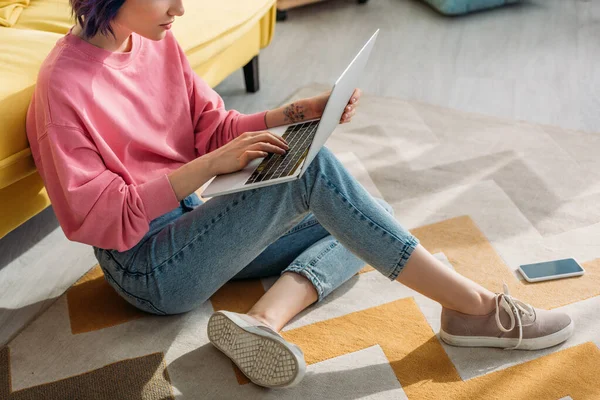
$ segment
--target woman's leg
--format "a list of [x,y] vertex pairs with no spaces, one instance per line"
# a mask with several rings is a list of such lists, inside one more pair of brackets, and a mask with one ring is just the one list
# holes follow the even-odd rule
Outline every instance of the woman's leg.
[[[343,246],[325,229],[319,223],[311,212],[307,217],[294,228],[271,245],[237,275],[232,279],[260,278],[277,275],[281,276],[275,283],[252,308],[247,314],[268,325],[279,332],[293,317],[313,303],[321,301],[365,266],[365,262]],[[382,199],[374,198],[389,213],[393,215],[393,208]]]
[[[271,244],[296,225],[311,211],[322,226],[346,248],[390,279],[402,282],[442,304],[444,310],[455,312],[446,324],[455,333],[467,325],[464,321],[455,323],[461,317],[482,313],[490,304],[490,292],[452,271],[436,260],[418,244],[418,240],[399,224],[350,174],[327,148],[323,147],[301,179],[287,183],[217,197],[179,218],[140,245],[129,267],[120,265],[109,272],[107,278],[118,285],[121,290],[150,305],[152,312],[167,314],[189,311],[205,301],[224,284],[239,273],[248,263],[257,257]],[[560,326],[571,321],[561,315],[555,325]],[[504,296],[505,303],[515,303],[510,296]],[[480,328],[487,332],[491,319]],[[515,306],[509,305],[508,309],[516,310]],[[524,316],[534,316],[533,311]]]
[[[398,276],[397,280],[412,289],[438,302],[447,308],[471,315],[486,315],[495,309],[495,294],[447,267],[429,253],[424,247],[419,244],[413,253],[402,273]],[[306,277],[286,270],[270,289],[252,308],[248,314],[272,327],[275,331],[280,331],[293,317],[318,300],[319,296],[314,284]],[[323,262],[323,268],[327,268],[327,264]]]
[[[210,298],[219,288],[236,275],[252,260],[259,256],[266,248],[295,226],[311,211],[325,229],[329,232],[347,249],[391,279],[395,279],[405,265],[417,242],[347,171],[329,150],[324,146],[300,179],[287,183],[216,197],[169,223],[157,233],[145,239],[125,255],[111,251],[111,256],[100,255],[110,268],[105,268],[107,279],[119,291],[139,300],[134,303],[149,304],[148,311],[161,314],[172,314],[191,310]],[[126,265],[110,262],[123,257],[129,260]]]
[[278,332],[295,316],[312,304],[318,300],[318,294],[312,282],[304,276],[294,272],[284,272],[271,288],[258,301],[247,314],[271,327],[274,331]]
[[[311,175],[313,181],[306,201],[318,220],[340,242],[385,275],[440,303],[442,307],[442,329],[439,334],[446,343],[461,346],[477,346],[534,349],[546,348],[562,342],[571,336],[574,328],[572,320],[565,313],[536,309],[512,297],[505,286],[503,294],[495,294],[445,266],[425,249],[391,217],[378,207],[373,199],[345,170],[325,148],[324,153]],[[264,317],[266,321],[278,328],[283,327],[295,312],[310,304],[312,290],[304,281],[291,278],[279,281],[271,288],[271,292],[250,312]],[[292,290],[300,299],[293,304],[292,311],[287,313],[281,309],[280,303]],[[318,280],[313,279],[307,274],[318,294],[319,290]],[[391,259],[396,264],[388,264]]]
[[331,241],[335,240],[318,222],[311,212],[297,225],[271,245],[231,280],[238,280],[263,278],[280,275],[279,279],[258,301],[247,314],[264,323],[277,332],[294,316],[314,302],[318,300],[318,293],[312,282],[304,276],[295,272],[283,272],[298,256],[315,248],[315,244],[323,239]]
[[446,308],[470,315],[486,315],[495,308],[495,294],[487,289],[449,268],[427,251],[423,246],[419,245],[414,252],[397,280],[412,289],[436,301]]

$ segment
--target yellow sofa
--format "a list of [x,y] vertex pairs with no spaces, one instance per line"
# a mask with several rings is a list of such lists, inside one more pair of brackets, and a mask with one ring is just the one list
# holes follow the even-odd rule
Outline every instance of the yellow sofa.
[[[50,201],[40,176],[37,172],[30,150],[25,128],[26,113],[34,88],[40,65],[58,39],[64,35],[75,22],[70,18],[69,0],[31,0],[29,6],[22,11],[16,23],[11,27],[0,27],[0,238],[49,206]],[[247,92],[258,91],[258,52],[269,45],[274,35],[276,12],[276,0],[220,0],[216,1],[191,1],[184,3],[186,10],[185,15],[177,19],[172,29],[195,71],[213,87],[239,68],[244,68]]]

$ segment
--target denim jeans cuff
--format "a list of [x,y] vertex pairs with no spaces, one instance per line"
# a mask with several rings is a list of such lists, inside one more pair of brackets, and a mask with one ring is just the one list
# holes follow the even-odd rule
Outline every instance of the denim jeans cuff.
[[318,295],[317,303],[322,301],[324,297],[324,290],[321,284],[316,276],[312,272],[309,267],[299,265],[295,264],[292,264],[286,268],[281,274],[288,272],[294,272],[299,274],[303,276],[308,279],[316,290]]
[[419,240],[413,236],[409,236],[400,253],[399,261],[396,266],[392,272],[388,277],[392,281],[396,280],[398,276],[405,266],[409,259],[412,253],[419,243]]

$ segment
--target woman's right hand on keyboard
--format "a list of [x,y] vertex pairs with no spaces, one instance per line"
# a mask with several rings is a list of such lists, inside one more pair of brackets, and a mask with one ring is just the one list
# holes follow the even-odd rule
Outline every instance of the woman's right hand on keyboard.
[[270,153],[284,154],[288,150],[288,146],[285,140],[279,136],[267,131],[259,131],[255,132],[247,132],[239,136],[228,143],[209,153],[203,156],[209,160],[210,169],[213,176],[223,174],[239,171],[245,167],[252,160],[258,158],[265,157]]

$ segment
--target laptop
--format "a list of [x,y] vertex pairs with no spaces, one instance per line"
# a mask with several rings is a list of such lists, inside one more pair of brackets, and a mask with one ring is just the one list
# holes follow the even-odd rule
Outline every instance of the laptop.
[[379,32],[378,29],[361,49],[334,84],[330,95],[321,118],[277,127],[268,129],[274,134],[283,137],[288,144],[289,148],[286,154],[270,153],[265,157],[253,159],[245,168],[235,172],[216,176],[208,185],[202,193],[202,197],[212,197],[271,185],[290,181],[301,178],[326,141],[338,125],[345,108],[358,84]]

